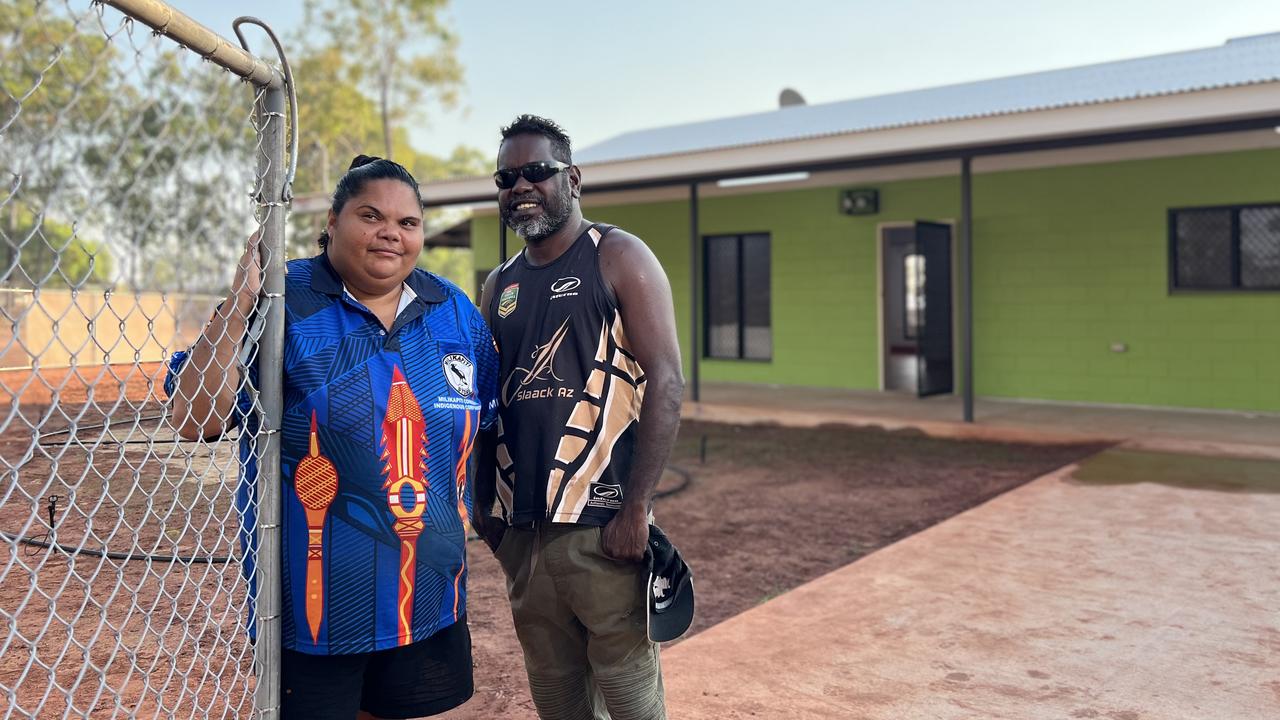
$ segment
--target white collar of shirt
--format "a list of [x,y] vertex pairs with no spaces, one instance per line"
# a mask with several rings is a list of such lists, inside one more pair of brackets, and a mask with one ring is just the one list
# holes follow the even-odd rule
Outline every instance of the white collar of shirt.
[[[396,314],[397,319],[402,314],[417,297],[416,292],[406,283],[402,283],[402,290]],[[344,284],[343,288],[344,294],[352,300],[363,306],[350,292]]]

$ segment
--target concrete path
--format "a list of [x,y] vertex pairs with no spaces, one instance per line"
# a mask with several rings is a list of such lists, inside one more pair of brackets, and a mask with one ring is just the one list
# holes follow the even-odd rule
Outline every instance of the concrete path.
[[883,427],[887,429],[915,428],[933,436],[1004,441],[1047,443],[1091,441],[1121,442],[1132,448],[1202,454],[1224,454],[1280,460],[1280,414],[1063,404],[979,398],[975,405],[975,423],[962,423],[961,398],[950,395],[921,399],[903,393],[717,383],[704,383],[700,403],[685,402],[684,418],[733,423],[771,422],[791,426],[814,426],[827,423]]
[[1280,463],[1254,459],[1211,459],[1114,449],[1080,465],[1051,474],[729,620],[663,652],[670,717],[682,720],[749,718],[983,719],[1264,720],[1280,717]]

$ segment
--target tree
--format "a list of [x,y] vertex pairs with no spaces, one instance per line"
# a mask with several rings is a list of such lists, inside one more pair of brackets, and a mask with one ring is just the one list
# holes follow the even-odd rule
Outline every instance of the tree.
[[[469,295],[473,294],[474,276],[474,267],[473,254],[470,248],[437,247],[424,250],[416,265],[447,279],[456,285]],[[478,297],[472,299],[478,302]]]
[[293,62],[294,74],[299,80],[297,91],[301,145],[299,162],[294,187],[296,192],[332,192],[332,181],[344,171],[352,157],[358,154],[369,154],[369,148],[378,146],[381,138],[380,124],[375,105],[350,79],[349,67],[355,60],[349,56],[349,50],[334,45],[306,51]]
[[[55,132],[85,132],[113,101],[113,85],[105,70],[119,55],[102,34],[82,30],[73,19],[52,12],[44,5],[23,0],[0,0],[0,137],[4,138],[8,152],[17,149],[30,150],[42,143],[46,145]],[[6,162],[19,160],[11,155]]]
[[[355,155],[379,153],[375,148],[404,165],[421,181],[451,176],[483,173],[488,163],[480,151],[459,146],[445,159],[415,149],[401,120],[408,116],[407,110],[386,116],[396,123],[387,128],[377,102],[361,90],[361,79],[367,72],[368,58],[353,52],[349,42],[333,42],[335,29],[331,25],[322,29],[324,43],[299,33],[289,44],[303,50],[292,62],[295,76],[300,79],[297,90],[301,144],[294,190],[296,196],[309,196],[321,206]],[[296,205],[290,220],[288,249],[290,256],[310,254],[316,250],[315,241],[326,218],[324,211],[299,212]],[[317,23],[316,16],[324,16],[335,22],[350,8],[327,9],[314,1],[307,8],[310,28]],[[389,130],[391,152],[385,152]]]
[[[460,146],[447,158],[438,158],[428,155],[419,156],[413,170],[415,177],[422,180],[483,174],[492,160],[479,150]],[[474,294],[474,254],[471,248],[455,247],[434,247],[426,250],[420,257],[418,265],[453,282],[470,295]],[[446,227],[466,219],[468,213],[428,208],[426,212],[427,226],[435,228]],[[472,297],[477,303],[479,297]]]
[[415,164],[409,166],[419,180],[430,180],[454,177],[479,176],[491,172],[490,168],[494,162],[492,152],[486,153],[478,149],[464,146],[457,146],[447,158],[440,158],[425,154],[417,156]]
[[[129,56],[123,32],[101,27],[93,7],[73,12],[54,3],[0,0],[0,135],[4,142],[3,163],[12,183],[0,192],[0,239],[7,262],[2,277],[23,284],[107,282],[115,270],[134,287],[217,289],[228,277],[242,240],[255,138],[247,119],[253,98],[242,83],[171,43],[133,46]],[[106,262],[108,249],[117,262]]]
[[[461,86],[462,72],[455,55],[456,39],[441,23],[439,16],[448,0],[308,0],[304,28],[318,28],[318,37],[301,32],[293,38],[289,46],[303,50],[292,61],[298,85],[299,121],[302,141],[294,193],[317,201],[327,197],[355,154],[381,154],[404,165],[421,181],[453,176],[483,174],[492,161],[486,152],[460,146],[445,158],[414,149],[406,125],[430,96],[451,107]],[[418,264],[469,290],[474,283],[472,253],[467,248],[433,248],[423,252]],[[326,212],[302,213],[295,210],[290,219],[289,254],[295,256],[315,253],[315,240],[326,219]],[[428,226],[439,226],[439,210],[427,209]],[[361,52],[368,46],[380,49],[374,59]],[[355,36],[366,40],[356,52],[351,41]]]
[[100,223],[104,237],[121,252],[124,279],[135,289],[219,290],[229,279],[236,252],[241,246],[248,205],[242,198],[238,209],[233,196],[245,197],[247,173],[254,167],[252,128],[244,121],[253,98],[227,74],[200,65],[195,72],[183,49],[165,49],[148,62],[136,83],[118,85],[119,106],[84,148],[81,161],[100,201],[92,216]]
[[14,243],[18,261],[15,266],[14,275],[10,278],[15,284],[40,287],[61,286],[79,288],[89,284],[106,284],[110,282],[112,270],[111,257],[105,249],[96,243],[76,236],[72,227],[22,211],[18,215],[10,236]]
[[439,14],[447,5],[447,0],[341,0],[327,4],[308,0],[304,25],[320,27],[327,36],[327,49],[352,48],[352,38],[360,39],[360,47],[373,49],[374,57],[364,56],[345,66],[345,80],[354,87],[369,88],[377,104],[385,157],[400,160],[392,126],[407,120],[428,96],[433,96],[445,107],[453,107],[462,79],[462,69],[456,57],[457,39],[441,22]]
[[102,34],[84,30],[71,18],[53,12],[45,6],[21,0],[0,0],[0,137],[3,141],[4,188],[0,190],[0,253],[4,263],[0,270],[0,281],[25,283],[22,263],[43,251],[31,243],[41,243],[41,233],[32,231],[54,222],[45,216],[58,214],[55,198],[73,180],[69,177],[78,159],[74,142],[62,142],[58,139],[90,136],[113,100],[115,83],[105,70],[119,55]]

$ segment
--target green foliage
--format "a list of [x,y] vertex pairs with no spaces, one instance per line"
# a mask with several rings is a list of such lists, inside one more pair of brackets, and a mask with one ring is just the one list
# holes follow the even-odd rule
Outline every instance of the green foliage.
[[478,176],[491,172],[488,168],[492,167],[494,160],[492,151],[487,153],[477,149],[458,145],[447,159],[424,154],[417,156],[414,164],[409,166],[419,180],[424,181],[455,177]]
[[109,255],[101,246],[78,236],[70,225],[45,216],[45,198],[75,170],[76,155],[48,141],[54,132],[70,134],[91,132],[112,101],[111,85],[102,69],[119,56],[102,35],[79,27],[68,18],[49,15],[40,5],[20,0],[0,0],[0,126],[4,143],[3,168],[13,181],[0,195],[3,218],[0,222],[0,279],[18,285],[40,284],[77,287],[87,283],[109,282],[111,267]]
[[[0,192],[0,280],[17,284],[107,282],[122,279],[135,288],[216,288],[228,278],[231,259],[224,258],[228,227],[243,225],[248,210],[246,178],[253,166],[253,132],[248,120],[252,97],[231,76],[201,62],[190,51],[170,43],[140,44],[128,25],[110,26],[120,16],[106,16],[100,25],[97,10],[22,0],[0,0],[0,131],[4,137],[3,170],[14,182]],[[108,247],[117,262],[106,262]]]
[[15,202],[6,214],[4,233],[19,264],[10,279],[15,284],[27,286],[57,287],[62,286],[78,288],[88,284],[107,284],[111,277],[112,263],[110,255],[100,245],[78,237],[70,226],[33,215],[29,210],[21,209]]
[[[359,154],[376,154],[397,160],[423,182],[441,178],[483,174],[492,163],[491,154],[459,145],[447,158],[414,149],[409,136],[409,123],[422,123],[421,107],[432,98],[445,108],[453,105],[462,82],[462,70],[456,59],[456,37],[440,21],[447,0],[307,0],[304,25],[312,34],[299,33],[292,39],[294,75],[298,78],[299,123],[302,140],[294,189],[297,196],[328,197],[353,158]],[[425,250],[418,264],[470,291],[474,282],[470,249],[438,248]],[[316,253],[316,239],[328,216],[324,211],[306,214],[295,211],[290,220],[287,251],[292,258]],[[430,225],[437,211],[427,210]]]
[[[180,49],[164,50],[147,66],[137,86],[122,84],[117,91],[126,105],[136,108],[132,114],[114,113],[103,129],[87,142],[80,162],[96,180],[106,202],[101,209],[104,225],[116,242],[127,249],[124,279],[134,287],[159,286],[187,289],[214,278],[200,269],[223,265],[218,257],[201,257],[198,251],[213,242],[228,243],[221,228],[234,223],[235,208],[222,203],[229,178],[217,168],[231,166],[242,175],[254,159],[248,151],[254,141],[251,127],[213,109],[225,106],[230,91],[238,90],[223,73],[192,71]],[[231,97],[248,105],[249,98],[236,94]]]
[[470,248],[439,247],[427,249],[419,256],[418,266],[445,278],[459,287],[470,296],[474,294],[474,265]]
[[[480,150],[458,147],[449,157],[441,158],[416,150],[409,139],[408,124],[425,122],[420,109],[432,97],[445,107],[453,106],[462,82],[462,70],[456,59],[456,38],[441,22],[439,13],[448,3],[444,0],[307,0],[303,25],[313,33],[298,33],[291,41],[294,75],[299,78],[298,95],[301,144],[295,194],[330,193],[356,154],[376,154],[397,160],[423,181],[445,177],[483,173],[490,162]],[[312,241],[323,222],[308,219],[294,225]],[[368,48],[379,49],[370,56]]]
[[293,62],[294,75],[300,79],[297,90],[301,144],[299,150],[300,154],[294,188],[296,193],[331,192],[337,180],[355,155],[365,153],[379,145],[381,129],[376,107],[348,78],[348,66],[357,60],[348,51],[338,47],[325,47],[305,53]]
[[367,89],[367,96],[376,101],[382,135],[383,156],[401,161],[393,129],[410,120],[420,120],[419,111],[424,100],[432,96],[444,107],[454,106],[462,80],[462,69],[456,58],[457,38],[441,21],[439,14],[447,5],[448,0],[308,0],[305,25],[319,28],[324,38],[321,51],[361,49],[359,57],[343,66],[339,79],[356,88]]
[[[145,44],[146,32],[132,29],[110,10],[100,25],[96,9],[26,0],[0,0],[0,174],[13,179],[0,189],[0,283],[75,283],[123,281],[135,287],[217,290],[227,280],[248,224],[247,176],[254,163],[249,91],[230,76],[198,61],[190,51],[167,42]],[[454,102],[463,77],[455,56],[456,39],[439,18],[446,0],[308,0],[308,36],[301,33],[286,43],[298,83],[300,151],[294,194],[327,197],[355,154],[379,154],[397,159],[423,181],[453,175],[481,173],[489,163],[479,151],[460,147],[445,158],[417,151],[409,138],[408,125],[425,121],[418,111],[430,102],[445,107]],[[325,215],[294,213],[288,237],[290,256],[312,254]],[[423,264],[469,288],[468,251],[447,250],[424,253]]]
[[111,84],[105,81],[103,69],[118,59],[118,53],[100,33],[82,29],[69,19],[50,15],[39,4],[24,0],[0,0],[0,114],[0,127],[8,125],[4,130],[7,154],[18,148],[28,147],[55,127],[66,126],[73,130],[87,128],[106,110],[113,98]]
[[88,133],[111,104],[112,90],[101,69],[118,57],[103,36],[80,28],[68,18],[48,14],[40,5],[23,0],[0,0],[0,136],[3,140],[3,152],[0,158],[6,179],[0,205],[6,215],[0,244],[7,268],[15,258],[22,234],[31,230],[32,208],[43,205],[43,199],[74,170],[75,155],[49,141],[54,133]]

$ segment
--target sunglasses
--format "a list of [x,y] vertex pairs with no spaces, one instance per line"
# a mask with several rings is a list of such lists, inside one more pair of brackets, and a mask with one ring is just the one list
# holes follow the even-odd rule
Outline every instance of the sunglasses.
[[526,164],[517,168],[501,169],[494,173],[494,181],[499,189],[509,189],[514,187],[520,176],[531,183],[539,183],[572,166],[556,161],[539,161]]

